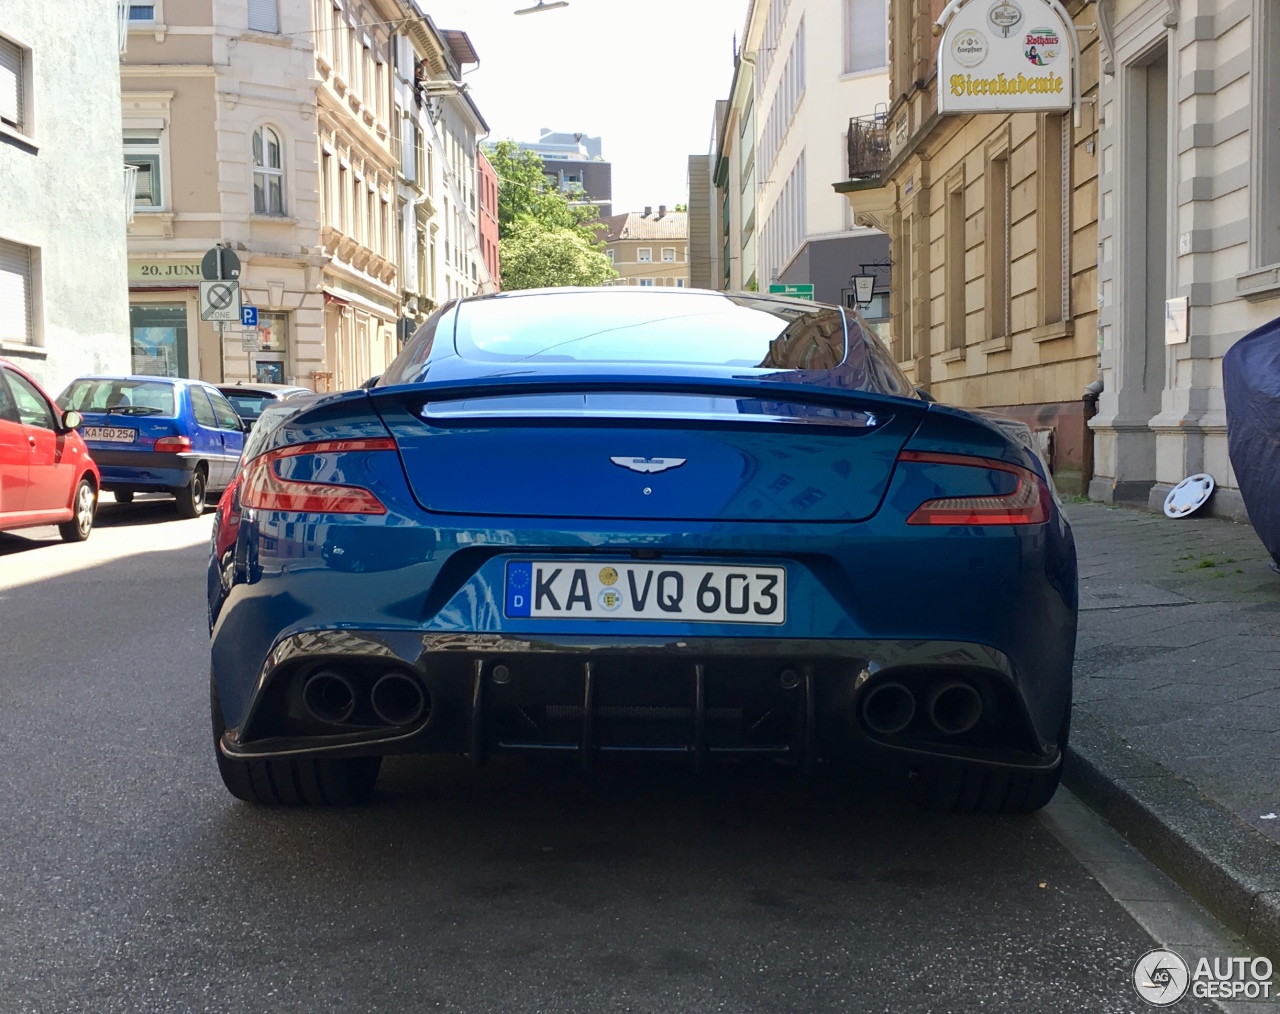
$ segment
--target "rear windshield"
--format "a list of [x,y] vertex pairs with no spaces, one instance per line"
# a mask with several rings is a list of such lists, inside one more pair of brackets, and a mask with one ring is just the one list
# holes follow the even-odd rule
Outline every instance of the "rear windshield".
[[256,416],[260,414],[264,406],[278,400],[272,396],[249,393],[234,393],[223,390],[223,393],[242,417],[249,416]]
[[459,307],[455,337],[456,351],[467,360],[501,363],[617,363],[820,370],[835,368],[846,359],[846,336],[843,314],[834,307],[803,308],[787,303],[733,296],[681,292],[675,293],[612,291],[551,293],[463,302]]
[[102,413],[107,412],[131,415],[151,415],[176,416],[175,389],[172,384],[150,381],[99,379],[81,379],[73,382],[57,401],[62,410],[74,410],[84,413]]

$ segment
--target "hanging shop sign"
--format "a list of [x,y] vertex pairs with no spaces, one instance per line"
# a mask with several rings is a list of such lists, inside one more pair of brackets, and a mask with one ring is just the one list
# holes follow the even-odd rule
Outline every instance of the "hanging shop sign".
[[938,106],[941,113],[1064,111],[1072,108],[1079,91],[1076,78],[1078,46],[1074,26],[1057,0],[954,0],[944,10],[935,27],[945,25],[938,51]]

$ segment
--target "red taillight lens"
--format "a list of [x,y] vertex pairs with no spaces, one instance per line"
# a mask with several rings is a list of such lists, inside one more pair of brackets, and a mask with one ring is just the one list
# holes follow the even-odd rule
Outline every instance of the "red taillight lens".
[[156,439],[154,447],[155,452],[179,453],[190,451],[192,447],[192,443],[189,437],[183,436],[169,436]]
[[1017,476],[1018,484],[1012,492],[1005,494],[943,498],[929,500],[920,505],[906,520],[909,525],[1017,525],[1040,524],[1048,520],[1051,510],[1051,493],[1040,477],[1028,469],[993,459],[971,456],[928,452],[904,451],[899,454],[900,461],[964,466],[1004,472]]
[[387,509],[370,490],[357,486],[286,479],[277,474],[276,465],[281,460],[293,456],[370,451],[394,451],[397,447],[391,438],[375,438],[308,443],[274,450],[256,458],[247,465],[239,482],[240,506],[265,510],[310,513],[385,515]]

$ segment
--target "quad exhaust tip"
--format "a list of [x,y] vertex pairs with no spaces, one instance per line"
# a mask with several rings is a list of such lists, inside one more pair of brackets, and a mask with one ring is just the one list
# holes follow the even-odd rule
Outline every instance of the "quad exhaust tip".
[[916,712],[915,698],[909,689],[900,682],[889,680],[874,685],[866,694],[862,703],[863,719],[869,728],[880,735],[891,736],[902,732],[911,724]]
[[958,735],[971,730],[980,719],[983,708],[981,696],[970,684],[957,680],[935,683],[930,689],[927,700],[927,714],[934,727],[945,734]]
[[[970,683],[956,679],[941,679],[930,683],[923,699],[924,714],[935,731],[948,736],[957,736],[972,730],[981,719],[984,707],[981,695]],[[893,736],[904,732],[915,720],[918,708],[916,696],[908,686],[896,680],[886,680],[872,686],[862,699],[861,710],[864,723],[873,732],[883,736]]]
[[310,715],[316,720],[331,724],[338,724],[349,719],[355,708],[356,698],[354,688],[346,676],[330,670],[322,670],[308,678],[303,689],[303,702]]
[[422,716],[427,707],[427,696],[418,681],[403,673],[389,671],[374,683],[371,694],[371,705],[377,717],[388,725],[405,726],[413,724]]

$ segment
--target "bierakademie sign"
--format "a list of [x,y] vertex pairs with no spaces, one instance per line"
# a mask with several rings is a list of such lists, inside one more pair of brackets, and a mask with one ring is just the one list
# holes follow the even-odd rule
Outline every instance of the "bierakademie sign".
[[1072,108],[1075,94],[1073,55],[1076,41],[1073,27],[1059,4],[1052,0],[953,0],[944,10],[937,23],[945,26],[938,50],[938,106],[941,113],[1064,111]]

